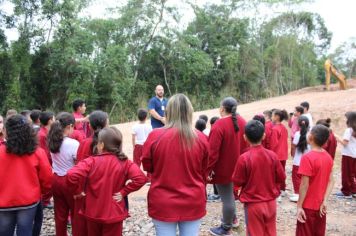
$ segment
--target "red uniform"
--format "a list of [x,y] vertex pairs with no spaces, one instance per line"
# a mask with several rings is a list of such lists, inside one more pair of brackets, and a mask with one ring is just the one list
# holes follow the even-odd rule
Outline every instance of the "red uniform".
[[133,154],[133,159],[134,163],[136,163],[140,168],[141,164],[141,158],[143,150],[143,145],[136,144],[134,147]]
[[[141,170],[129,160],[120,160],[114,155],[110,153],[105,153],[100,155],[90,157],[80,162],[70,170],[68,172],[66,179],[71,192],[74,194],[85,192],[84,204],[79,213],[83,215],[87,220],[88,230],[88,235],[102,235],[106,236],[117,235],[122,235],[122,221],[128,217],[128,207],[125,199],[119,202],[113,200],[113,194],[120,192],[124,199],[128,194],[141,188],[146,183],[146,178]],[[107,204],[96,204],[101,202]],[[131,182],[126,184],[129,179]]]
[[78,141],[79,142],[83,141],[86,137],[86,135],[82,132],[78,130],[72,130],[74,131],[72,133],[69,137]]
[[49,149],[47,143],[47,137],[48,131],[46,127],[42,126],[41,126],[38,132],[38,134],[39,146],[46,152],[48,159],[50,162],[51,164],[51,157]]
[[245,150],[247,146],[243,138],[246,122],[241,116],[237,116],[239,131],[235,133],[232,120],[230,116],[217,120],[211,130],[209,137],[209,160],[208,171],[214,171],[212,183],[219,184],[224,184],[231,183],[231,180],[237,160],[241,153],[241,148],[242,146]]
[[78,162],[87,158],[93,155],[93,151],[91,147],[91,145],[93,141],[93,137],[89,137],[81,141],[77,152],[77,160]]
[[207,172],[208,158],[208,143],[203,133],[196,131],[197,137],[194,144],[190,149],[182,147],[178,132],[175,128],[161,128],[152,130],[145,143],[142,158],[143,169],[151,173],[151,185],[148,194],[148,215],[154,219],[167,222],[190,221],[201,219],[206,213],[206,192],[205,188]]
[[[288,158],[288,132],[284,125],[282,124],[275,124],[272,129],[270,140],[270,150],[274,151],[277,155],[277,157],[280,161],[285,171],[286,161]],[[284,191],[285,191],[286,187],[286,183],[285,180],[282,184],[281,182],[280,189]]]
[[286,176],[282,166],[275,153],[266,149],[261,145],[250,147],[250,150],[239,157],[233,176],[234,183],[242,187],[239,198],[240,202],[245,203],[245,210],[247,230],[247,235],[276,235],[276,204],[275,199],[280,195],[279,187],[279,183],[284,182]]
[[270,150],[271,147],[270,146],[271,132],[272,134],[273,123],[270,121],[266,121],[265,126],[265,138],[262,142],[262,144],[265,148]]
[[7,153],[6,149],[6,145],[1,145],[0,150],[0,208],[11,208],[31,205],[37,203],[41,197],[41,193],[46,193],[50,190],[52,181],[52,171],[45,152],[41,148],[37,148],[34,153],[21,156],[16,155],[11,153]]
[[[74,125],[74,130],[80,131],[81,135],[78,134],[78,138],[80,136],[85,137],[82,139],[89,137],[91,134],[92,133],[89,127],[89,123],[87,122],[76,122],[75,127]],[[80,119],[85,118],[84,115],[79,112],[74,112],[72,113],[75,119]],[[76,139],[80,142],[81,140]],[[75,139],[77,138],[72,137]]]
[[334,160],[337,146],[337,141],[332,131],[330,131],[329,137],[326,143],[324,144],[323,149],[324,149],[329,153],[333,160]]
[[309,176],[309,185],[303,204],[303,209],[306,209],[307,218],[305,223],[297,223],[296,235],[325,235],[326,217],[320,218],[319,213],[320,207],[324,199],[325,194],[332,170],[333,165],[333,161],[330,155],[326,151],[321,152],[313,151],[313,150],[306,154],[302,157],[298,173],[304,176]]

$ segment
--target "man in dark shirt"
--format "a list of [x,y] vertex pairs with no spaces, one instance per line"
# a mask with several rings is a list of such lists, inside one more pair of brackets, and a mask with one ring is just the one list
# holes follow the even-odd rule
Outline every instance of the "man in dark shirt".
[[151,116],[151,124],[153,129],[163,127],[165,123],[165,110],[168,102],[166,98],[164,98],[164,89],[162,85],[157,85],[155,91],[156,96],[150,99],[148,105],[148,109]]

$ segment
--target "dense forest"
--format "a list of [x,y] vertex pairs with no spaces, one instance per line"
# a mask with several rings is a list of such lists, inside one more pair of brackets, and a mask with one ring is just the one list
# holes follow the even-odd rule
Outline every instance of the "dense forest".
[[[186,24],[182,24],[185,17],[184,11],[165,0],[128,0],[119,7],[110,9],[107,18],[93,18],[82,16],[81,12],[90,4],[90,0],[11,0],[15,10],[12,15],[0,10],[0,109],[2,113],[11,108],[20,109],[30,109],[37,108],[56,111],[69,110],[71,101],[76,98],[84,98],[87,102],[88,110],[101,109],[110,113],[113,122],[120,122],[133,119],[138,107],[145,107],[149,98],[153,95],[155,85],[162,84],[165,88],[167,97],[180,91],[189,95],[196,110],[217,107],[220,99],[228,95],[237,97],[241,103],[267,97],[280,95],[299,88],[322,83],[324,79],[323,65],[332,36],[319,14],[309,12],[288,10],[264,19],[258,18],[258,14],[243,14],[263,3],[266,8],[276,4],[290,6],[298,4],[303,1],[260,1],[226,0],[219,4],[208,4],[203,6],[187,1],[180,1],[193,10],[194,18]],[[10,43],[6,36],[4,28],[19,30],[19,38]],[[347,75],[355,73],[355,59],[343,63]],[[335,58],[344,52],[341,46],[334,54]],[[6,0],[0,0],[3,5]]]

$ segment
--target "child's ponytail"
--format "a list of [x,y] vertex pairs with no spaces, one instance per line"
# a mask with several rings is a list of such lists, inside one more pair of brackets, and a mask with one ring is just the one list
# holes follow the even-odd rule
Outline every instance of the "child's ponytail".
[[279,121],[282,122],[284,120],[288,120],[288,113],[284,108],[283,110],[275,109],[273,112],[273,114],[279,117]]
[[100,131],[107,126],[108,120],[108,114],[105,112],[98,110],[93,112],[92,112],[89,117],[89,122],[94,132],[93,139],[91,145],[91,149],[93,152],[93,154],[97,154],[97,151],[96,146],[98,142],[98,136]]
[[232,97],[227,97],[222,101],[221,106],[225,109],[226,113],[232,114],[231,115],[231,116],[235,132],[238,132],[239,130],[239,128],[237,118],[237,113],[236,115],[237,110],[237,106],[238,104],[236,100]]
[[308,118],[304,116],[300,116],[298,120],[298,124],[300,128],[300,137],[299,141],[297,145],[298,151],[299,149],[301,153],[304,153],[307,148],[307,133],[309,129],[309,120]]
[[47,143],[48,141],[48,146],[51,152],[54,153],[58,153],[60,150],[60,148],[64,138],[64,134],[63,133],[65,128],[69,125],[73,125],[75,124],[75,120],[72,114],[65,112],[63,112],[57,115],[56,121],[52,124],[48,134]]
[[111,153],[118,157],[119,160],[125,160],[129,158],[126,155],[122,150],[122,146],[123,140],[122,134],[117,128],[113,127],[109,127],[102,129],[99,133],[98,138],[98,142],[103,143],[104,145],[104,151],[107,152]]

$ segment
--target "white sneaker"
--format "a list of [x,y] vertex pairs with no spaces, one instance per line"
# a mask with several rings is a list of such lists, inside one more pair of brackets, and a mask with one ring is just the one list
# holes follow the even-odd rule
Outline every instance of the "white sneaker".
[[299,194],[294,194],[290,196],[289,200],[292,202],[298,202],[299,198]]

